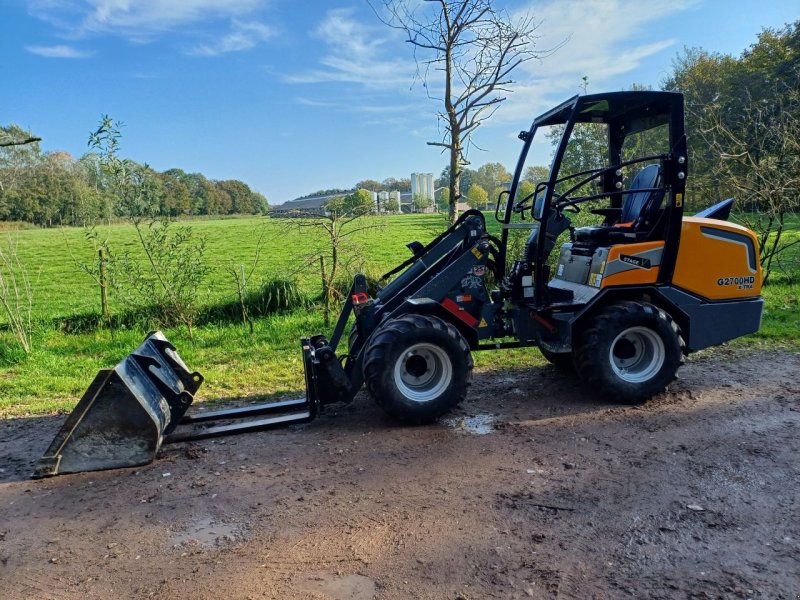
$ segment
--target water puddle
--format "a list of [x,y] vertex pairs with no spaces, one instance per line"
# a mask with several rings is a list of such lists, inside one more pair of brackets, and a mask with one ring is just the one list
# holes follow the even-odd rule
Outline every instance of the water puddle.
[[243,538],[240,528],[237,524],[227,523],[216,521],[210,516],[205,516],[195,521],[188,523],[186,529],[173,535],[170,541],[175,546],[179,546],[187,544],[197,544],[210,547],[220,546],[234,542]]
[[483,435],[491,433],[495,430],[494,426],[495,418],[491,415],[472,415],[468,416],[458,416],[446,417],[440,421],[446,426],[454,429],[459,432],[477,435]]
[[334,600],[373,600],[377,591],[374,581],[366,577],[354,574],[344,575],[333,575],[324,573],[308,576],[300,584],[300,590],[314,594],[322,594],[327,598]]

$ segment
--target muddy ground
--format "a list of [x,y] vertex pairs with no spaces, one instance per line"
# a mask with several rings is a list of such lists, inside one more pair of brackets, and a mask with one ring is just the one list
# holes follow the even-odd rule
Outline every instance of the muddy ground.
[[641,407],[623,407],[594,400],[590,392],[553,367],[477,376],[466,404],[449,423],[415,428],[392,427],[366,395],[311,424],[287,430],[167,446],[154,464],[141,468],[28,480],[34,462],[46,448],[64,417],[12,420],[0,422],[0,596],[5,599],[90,598],[316,598],[320,599],[481,598],[799,598],[800,582],[800,354],[784,352],[745,357],[724,349],[688,362],[669,391]]

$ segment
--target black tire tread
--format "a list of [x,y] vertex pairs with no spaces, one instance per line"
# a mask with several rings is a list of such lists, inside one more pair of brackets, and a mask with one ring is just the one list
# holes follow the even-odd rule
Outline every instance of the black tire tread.
[[442,332],[457,342],[459,349],[464,354],[466,365],[466,379],[457,396],[447,409],[453,408],[465,399],[470,382],[474,365],[469,346],[455,326],[437,317],[411,313],[391,320],[381,326],[371,335],[364,352],[364,360],[363,371],[367,389],[377,404],[394,418],[407,423],[422,423],[437,418],[438,414],[424,416],[401,414],[387,396],[380,393],[378,389],[380,378],[387,368],[392,368],[388,363],[387,357],[400,336],[419,331],[430,329]]
[[[678,367],[683,364],[684,350],[685,346],[678,326],[668,313],[650,303],[633,301],[623,301],[610,305],[590,320],[578,337],[578,342],[573,353],[576,371],[583,378],[590,388],[598,390],[606,397],[627,404],[637,404],[645,401],[654,395],[663,391],[675,379]],[[607,377],[598,357],[598,349],[602,348],[611,332],[618,332],[630,326],[632,321],[642,319],[648,320],[655,319],[671,331],[678,345],[677,362],[674,369],[634,389],[630,386],[615,386]],[[675,360],[674,356],[667,356],[671,360]],[[665,348],[669,355],[669,348]]]

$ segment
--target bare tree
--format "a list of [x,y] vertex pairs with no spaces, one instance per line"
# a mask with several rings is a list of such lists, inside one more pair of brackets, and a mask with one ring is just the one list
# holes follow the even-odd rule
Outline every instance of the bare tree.
[[254,324],[248,306],[247,301],[248,287],[258,267],[261,255],[261,251],[266,241],[266,236],[267,230],[263,223],[259,227],[258,237],[254,254],[248,269],[244,264],[238,263],[232,259],[226,265],[225,270],[234,280],[242,321],[244,325],[248,326],[250,333],[254,333]]
[[[449,221],[456,221],[457,205],[461,197],[460,182],[462,167],[469,164],[465,154],[472,143],[471,136],[480,124],[490,117],[505,99],[513,82],[510,74],[522,63],[542,55],[533,51],[535,23],[529,14],[515,20],[505,12],[495,9],[491,0],[425,0],[421,3],[415,0],[368,0],[375,13],[385,24],[405,32],[408,43],[412,44],[417,65],[417,75],[426,89],[429,97],[442,103],[437,115],[442,132],[442,140],[427,142],[449,152]],[[432,90],[441,87],[439,93]]]
[[364,247],[355,236],[369,230],[383,228],[381,221],[370,218],[376,212],[369,194],[363,190],[359,190],[345,197],[336,197],[329,200],[319,212],[296,211],[290,214],[292,218],[292,224],[303,232],[303,238],[318,245],[305,257],[302,270],[319,260],[322,286],[322,300],[325,325],[330,325],[330,314],[333,307],[343,299],[337,285],[337,279],[344,273],[350,274],[355,269],[363,268],[364,259]]

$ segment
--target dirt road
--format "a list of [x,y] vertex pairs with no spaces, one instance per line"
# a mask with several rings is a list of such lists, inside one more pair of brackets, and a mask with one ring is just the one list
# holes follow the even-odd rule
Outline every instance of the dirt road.
[[799,598],[800,589],[800,355],[784,352],[742,358],[725,349],[690,361],[669,392],[638,408],[599,403],[589,392],[552,367],[477,376],[468,401],[449,423],[416,428],[393,428],[366,396],[301,428],[167,447],[155,463],[143,468],[66,476],[34,482],[26,479],[64,417],[0,422],[0,596],[5,599],[88,598],[316,598],[320,599],[639,598]]

